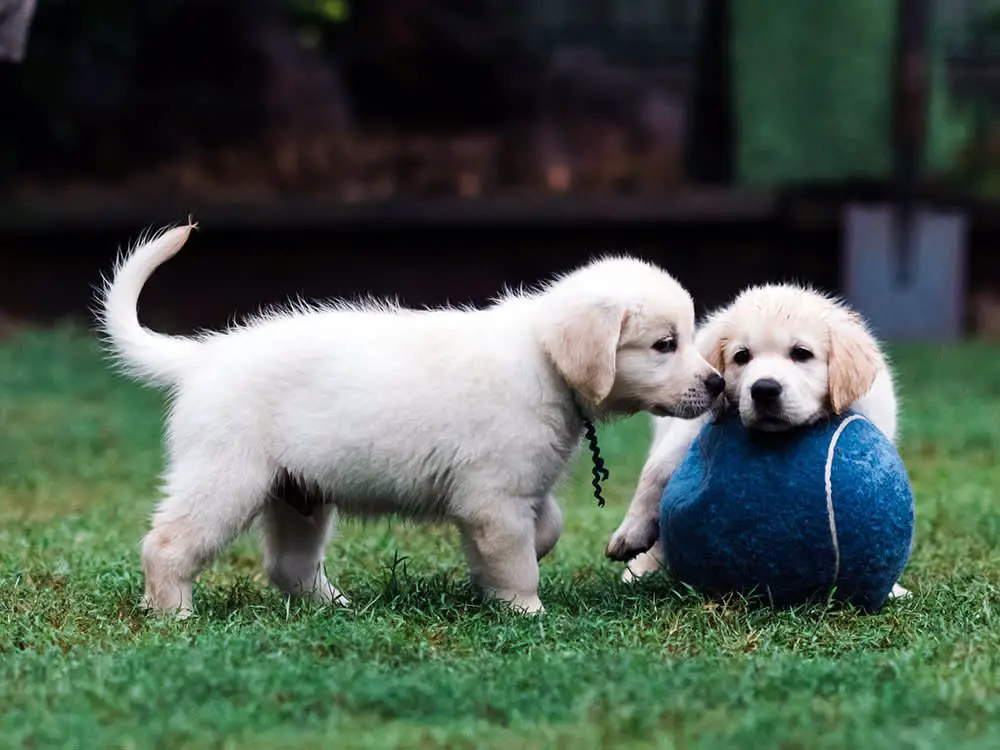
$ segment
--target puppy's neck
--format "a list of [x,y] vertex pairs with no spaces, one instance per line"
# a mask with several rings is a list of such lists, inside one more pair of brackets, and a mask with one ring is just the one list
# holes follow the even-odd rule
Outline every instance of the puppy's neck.
[[586,406],[584,401],[576,391],[570,387],[569,392],[570,400],[574,419],[578,424],[578,432],[583,430],[586,422],[596,422],[601,421],[601,416],[593,410]]

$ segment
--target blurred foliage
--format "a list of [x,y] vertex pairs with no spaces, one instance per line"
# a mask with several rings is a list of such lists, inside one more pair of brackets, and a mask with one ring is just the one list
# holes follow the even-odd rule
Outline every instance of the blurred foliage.
[[[138,4],[132,0],[105,0],[90,3],[80,0],[49,0],[38,4],[29,40],[28,53],[23,63],[12,76],[15,100],[19,106],[22,121],[30,123],[35,137],[50,140],[58,146],[68,146],[75,136],[73,111],[77,104],[74,89],[81,75],[86,75],[86,69],[97,69],[126,64],[134,58],[137,46],[134,32]],[[107,94],[112,94],[113,83],[109,82]],[[164,0],[164,5],[169,5],[173,0]]]
[[[1000,81],[994,81],[981,89],[965,93],[960,101],[966,127],[964,143],[955,166],[941,175],[941,182],[957,192],[991,200],[1000,199]],[[943,34],[954,50],[960,50],[964,57],[989,63],[1000,58],[1000,0],[979,0],[976,16],[960,29],[944,29]]]
[[[241,3],[225,0],[48,0],[38,3],[25,60],[18,66],[9,66],[0,77],[0,94],[16,117],[0,118],[0,174],[19,162],[39,158],[22,153],[39,143],[54,161],[85,149],[98,131],[119,127],[130,128],[128,110],[136,111],[136,101],[152,96],[138,69],[148,35],[184,13],[224,13],[236,18]],[[249,13],[267,12],[287,21],[310,46],[329,50],[336,40],[334,29],[351,19],[351,0],[260,0],[252,4]],[[182,65],[192,39],[205,32],[189,26],[192,36],[175,40],[176,63]],[[220,67],[232,62],[225,54],[241,42],[224,38],[218,42]],[[159,66],[166,67],[173,63],[164,59]]]
[[966,32],[967,36],[967,46],[974,54],[995,56],[1000,53],[1000,0],[977,0],[977,13],[972,23],[967,24]]
[[301,12],[310,17],[330,22],[344,22],[350,17],[350,3],[345,0],[286,0],[287,5],[296,12]]
[[[778,184],[790,181],[837,180],[859,177],[885,178],[890,171],[894,52],[896,40],[896,5],[859,0],[812,4],[789,0],[742,0],[733,4],[733,57],[739,137],[740,180],[760,184]],[[925,158],[929,169],[947,169],[967,136],[966,118],[951,105],[946,78],[944,51],[937,32],[933,34],[930,97]]]
[[347,0],[282,0],[287,14],[292,23],[298,28],[300,39],[307,47],[329,51],[335,39],[336,26],[348,22],[351,17],[351,3]]
[[[38,5],[24,63],[0,71],[0,95],[10,116],[0,117],[0,179],[24,166],[42,177],[73,172],[118,176],[139,164],[136,154],[169,157],[171,150],[213,148],[229,138],[237,145],[267,117],[266,108],[313,116],[327,92],[341,87],[349,121],[389,131],[413,120],[419,133],[482,130],[511,115],[543,112],[548,123],[555,111],[565,132],[613,122],[596,136],[580,136],[578,151],[599,155],[595,141],[627,141],[635,119],[670,108],[653,106],[641,85],[592,61],[593,54],[571,56],[567,49],[584,30],[596,50],[615,36],[611,0],[595,3],[495,3],[490,0],[409,0],[361,3],[357,0],[45,0]],[[894,17],[889,4],[855,0],[816,4],[784,0],[733,0],[736,32],[732,47],[736,70],[743,175],[754,182],[783,182],[804,176],[834,179],[887,170],[891,91],[888,70]],[[947,84],[944,49],[958,47],[984,56],[1000,54],[1000,0],[976,0],[977,19],[936,31],[927,161],[935,175],[960,187],[1000,196],[1000,119],[995,103],[981,99],[954,101]],[[679,29],[691,2],[651,11],[646,4],[618,3],[631,30],[641,17],[660,30],[671,19]],[[657,143],[680,138],[681,105],[658,120]],[[543,55],[525,52],[533,23],[553,47]],[[282,20],[283,36],[259,33],[273,18]],[[562,143],[539,161],[568,161]],[[500,20],[513,18],[515,5],[525,18],[504,28]],[[289,47],[320,63],[310,68]],[[262,62],[261,48],[277,53]],[[599,9],[608,22],[592,23]],[[305,142],[297,131],[288,140]]]

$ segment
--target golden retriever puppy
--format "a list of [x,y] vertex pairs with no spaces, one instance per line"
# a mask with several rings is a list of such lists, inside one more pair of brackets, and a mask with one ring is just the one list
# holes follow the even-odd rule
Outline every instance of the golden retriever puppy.
[[[893,441],[897,436],[897,402],[891,369],[879,345],[860,316],[840,302],[809,289],[789,284],[773,284],[748,288],[728,306],[709,315],[696,333],[696,344],[701,354],[725,376],[725,402],[736,409],[746,428],[773,431],[811,423],[852,408],[867,417]],[[628,581],[657,569],[663,564],[658,531],[658,504],[671,475],[682,461],[695,437],[711,416],[707,414],[702,418],[685,422],[669,418],[655,418],[652,445],[627,515],[610,539],[605,553],[612,559],[631,561],[622,578]]]
[[[197,572],[255,519],[261,519],[268,576],[283,591],[332,603],[347,603],[324,572],[324,553],[337,513],[366,517],[396,514],[417,520],[454,522],[460,530],[472,581],[524,612],[540,612],[538,560],[550,551],[561,534],[562,514],[552,492],[576,449],[586,421],[643,411],[689,419],[703,414],[723,392],[722,378],[694,347],[694,307],[690,296],[673,277],[654,265],[624,256],[599,259],[534,291],[507,294],[485,309],[410,310],[388,303],[305,305],[267,313],[227,331],[182,338],[153,332],[140,325],[135,305],[148,277],[186,243],[191,226],[163,231],[123,257],[101,296],[101,327],[118,362],[135,378],[170,390],[164,493],[141,548],[149,608],[182,613],[192,612],[192,583]],[[291,487],[320,500],[307,515],[292,501]]]

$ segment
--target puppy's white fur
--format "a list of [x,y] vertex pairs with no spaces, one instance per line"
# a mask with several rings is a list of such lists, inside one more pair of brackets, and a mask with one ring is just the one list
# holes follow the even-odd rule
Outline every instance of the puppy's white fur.
[[[891,369],[881,348],[860,316],[838,301],[797,285],[775,284],[748,288],[730,305],[710,315],[695,334],[698,350],[725,376],[727,401],[737,406],[742,422],[750,429],[778,430],[809,423],[851,408],[868,417],[893,442],[897,432],[897,402]],[[627,515],[608,543],[607,556],[631,561],[622,577],[627,581],[658,569],[663,562],[658,534],[658,504],[667,483],[710,414],[696,420],[655,419],[652,445]],[[763,410],[750,393],[754,384],[766,378],[780,385],[780,396]],[[897,586],[896,595],[906,591]]]
[[[669,274],[650,264],[625,257],[602,258],[531,293],[509,293],[485,309],[407,310],[385,303],[306,305],[265,314],[226,332],[183,338],[153,333],[138,324],[136,300],[149,274],[186,244],[191,226],[172,229],[148,240],[121,260],[101,299],[101,326],[121,366],[136,379],[171,389],[172,403],[167,425],[164,493],[142,547],[148,607],[190,613],[193,576],[259,515],[264,532],[266,566],[271,580],[284,591],[330,602],[346,601],[324,574],[324,551],[337,512],[363,516],[398,514],[418,520],[448,520],[459,526],[473,582],[523,611],[540,612],[537,561],[557,544],[563,516],[551,492],[578,444],[584,415],[597,419],[644,410],[690,418],[704,413],[714,401],[706,382],[715,372],[695,348],[692,298]],[[277,482],[289,479],[327,502],[305,517],[273,492]]]

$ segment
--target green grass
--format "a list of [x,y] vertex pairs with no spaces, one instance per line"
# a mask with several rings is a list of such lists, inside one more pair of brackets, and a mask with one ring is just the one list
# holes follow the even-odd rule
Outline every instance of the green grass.
[[329,570],[356,603],[352,612],[290,603],[263,582],[255,539],[245,537],[203,574],[196,590],[197,617],[182,624],[147,618],[135,610],[142,584],[136,547],[155,499],[163,400],[111,375],[88,338],[69,330],[21,335],[0,345],[0,747],[408,747],[915,748],[994,748],[1000,745],[1000,470],[1000,350],[982,345],[896,350],[904,406],[904,451],[918,502],[915,553],[903,580],[916,596],[870,616],[818,607],[783,613],[704,601],[661,578],[630,588],[618,583],[619,567],[602,559],[605,540],[622,516],[646,448],[647,422],[640,417],[602,431],[602,446],[612,472],[606,509],[596,508],[582,461],[562,492],[567,529],[555,552],[542,565],[543,618],[519,618],[480,600],[468,589],[454,531],[393,523],[348,524],[329,552]]

